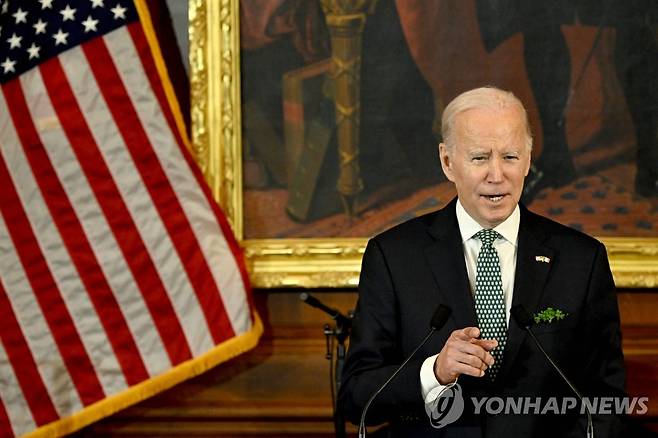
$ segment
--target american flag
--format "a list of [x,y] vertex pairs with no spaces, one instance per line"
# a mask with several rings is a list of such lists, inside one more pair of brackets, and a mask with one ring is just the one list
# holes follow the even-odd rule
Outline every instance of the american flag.
[[0,285],[0,435],[63,435],[194,375],[256,344],[261,328],[252,307],[248,281],[240,250],[186,147],[188,141],[149,15],[149,5],[141,0],[0,0]]

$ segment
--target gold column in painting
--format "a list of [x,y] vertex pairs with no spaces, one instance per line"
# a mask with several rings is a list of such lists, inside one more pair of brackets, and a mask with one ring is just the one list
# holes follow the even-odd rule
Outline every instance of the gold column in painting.
[[338,139],[339,167],[339,175],[337,183],[337,189],[343,201],[346,213],[352,218],[355,214],[358,195],[364,189],[360,172],[359,161],[360,121],[360,90],[362,33],[366,20],[366,13],[372,13],[377,0],[321,0],[322,5],[331,36],[332,56],[331,76],[333,80],[335,93],[335,109]]

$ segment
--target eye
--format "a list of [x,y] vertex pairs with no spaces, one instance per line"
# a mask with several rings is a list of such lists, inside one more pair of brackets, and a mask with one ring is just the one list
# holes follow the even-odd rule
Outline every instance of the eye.
[[473,159],[471,160],[478,162],[478,161],[482,161],[486,160],[487,157],[485,156],[475,156],[471,158]]
[[517,160],[520,158],[516,155],[508,154],[509,155],[505,155],[505,160]]

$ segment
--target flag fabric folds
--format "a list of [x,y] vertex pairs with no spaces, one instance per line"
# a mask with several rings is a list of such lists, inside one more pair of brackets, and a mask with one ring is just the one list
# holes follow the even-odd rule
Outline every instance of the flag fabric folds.
[[189,143],[150,18],[148,4],[142,0],[0,0],[0,315],[0,436],[30,435],[50,436],[68,433],[171,386],[254,346],[263,328],[255,312],[240,249],[188,151]]

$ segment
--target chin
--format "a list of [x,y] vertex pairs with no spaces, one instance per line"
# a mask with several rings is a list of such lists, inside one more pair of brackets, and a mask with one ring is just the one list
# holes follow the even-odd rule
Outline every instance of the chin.
[[489,211],[488,214],[483,215],[486,222],[493,228],[501,223],[507,219],[513,212],[513,208],[507,208],[503,209],[499,209],[494,212]]
[[491,229],[492,229],[501,224],[507,218],[500,217],[498,218],[493,218],[489,220],[489,225]]

